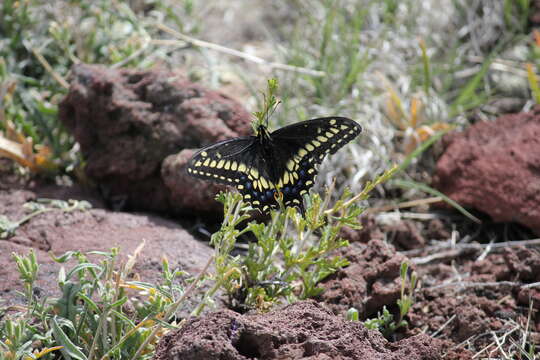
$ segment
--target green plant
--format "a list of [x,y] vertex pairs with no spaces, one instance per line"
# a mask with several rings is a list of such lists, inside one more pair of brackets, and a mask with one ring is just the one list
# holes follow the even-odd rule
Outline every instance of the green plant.
[[[58,299],[40,298],[33,293],[39,269],[36,257],[32,250],[27,256],[13,255],[24,286],[24,296],[27,302],[26,306],[4,316],[0,324],[0,352],[5,360],[20,359],[53,358],[51,352],[62,353],[63,358],[84,360],[99,359],[145,359],[151,357],[154,346],[165,329],[174,325],[169,324],[188,291],[179,282],[179,277],[186,277],[185,273],[177,269],[171,270],[165,258],[162,263],[162,284],[153,284],[128,280],[127,276],[131,273],[137,254],[143,249],[142,244],[125,264],[118,264],[118,249],[113,249],[109,252],[92,252],[85,254],[75,251],[68,252],[54,260],[62,265],[73,259],[77,263],[67,271],[62,266],[57,277],[61,295]],[[192,280],[190,288],[200,283],[201,277]]]
[[60,210],[64,212],[68,212],[80,210],[83,211],[91,208],[91,204],[87,201],[71,200],[66,201],[60,200],[41,198],[34,202],[32,201],[24,204],[25,210],[30,213],[19,220],[15,221],[9,220],[6,216],[0,215],[0,239],[5,239],[13,236],[18,228],[32,218],[43,213],[55,210]]
[[[336,254],[335,250],[347,246],[348,242],[340,238],[339,234],[342,227],[360,228],[358,217],[364,210],[356,203],[366,199],[375,186],[387,180],[398,170],[396,166],[378,177],[375,181],[367,183],[361,193],[354,195],[346,190],[333,205],[329,206],[333,188],[327,189],[323,200],[317,193],[305,197],[307,204],[305,217],[301,216],[296,209],[291,207],[280,210],[272,210],[269,223],[250,222],[241,228],[239,227],[250,217],[249,212],[251,208],[242,203],[240,195],[235,193],[220,194],[217,199],[224,204],[224,220],[219,231],[212,235],[211,244],[215,247],[216,271],[214,292],[222,288],[228,293],[230,306],[243,311],[254,308],[265,311],[275,304],[284,301],[290,302],[319,295],[322,290],[318,285],[319,282],[342,267],[348,265],[347,261]],[[251,234],[256,241],[251,242],[246,256],[232,256],[231,252],[239,236]],[[205,306],[203,302],[197,313]]]
[[400,297],[397,301],[399,312],[398,320],[396,321],[394,317],[384,305],[381,313],[380,311],[376,318],[370,319],[365,321],[364,324],[368,329],[379,330],[387,339],[401,327],[406,327],[407,325],[405,318],[413,303],[414,299],[413,295],[417,280],[416,273],[413,271],[409,277],[408,270],[409,265],[407,261],[401,263],[400,271],[401,285]]
[[[81,62],[105,64],[118,67],[123,66],[149,67],[163,53],[152,48],[151,37],[159,31],[150,25],[155,19],[145,15],[145,8],[133,6],[138,12],[134,11],[127,3],[102,0],[89,2],[77,0],[65,2],[46,3],[35,0],[7,0],[0,3],[0,88],[0,155],[15,159],[22,165],[35,172],[56,173],[69,170],[80,162],[73,138],[66,131],[58,120],[58,105],[70,85],[66,80],[70,67]],[[160,0],[147,4],[163,11],[163,19],[174,18],[177,24],[182,24],[171,10]],[[9,134],[18,134],[15,138]]]

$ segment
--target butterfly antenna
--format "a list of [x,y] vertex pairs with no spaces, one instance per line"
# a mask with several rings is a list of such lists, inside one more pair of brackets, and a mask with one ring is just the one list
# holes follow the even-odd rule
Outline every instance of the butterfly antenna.
[[282,101],[278,100],[271,110],[271,112],[267,112],[266,125],[267,129],[268,128],[269,122],[269,118],[272,117],[277,108],[281,103],[281,102]]

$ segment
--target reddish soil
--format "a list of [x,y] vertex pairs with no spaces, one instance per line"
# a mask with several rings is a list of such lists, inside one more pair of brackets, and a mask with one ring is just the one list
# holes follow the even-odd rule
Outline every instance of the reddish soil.
[[310,300],[293,304],[266,314],[241,315],[228,310],[219,311],[202,318],[192,318],[181,328],[170,333],[160,342],[154,360],[176,359],[195,360],[201,359],[214,360],[222,359],[233,360],[266,359],[327,359],[400,360],[406,358],[410,360],[440,359],[439,343],[421,334],[393,343],[388,342],[379,332],[366,329],[361,323],[347,321],[340,317],[335,316],[321,305]]
[[[185,327],[168,335],[160,345],[156,360],[177,357],[189,359],[293,359],[401,359],[406,355],[412,359],[469,359],[482,348],[486,356],[498,357],[493,333],[520,342],[530,314],[528,331],[529,341],[540,345],[540,290],[526,285],[540,282],[540,254],[537,249],[511,246],[492,249],[483,259],[478,259],[485,249],[479,246],[431,260],[430,246],[408,252],[418,257],[409,257],[420,279],[413,306],[407,317],[410,326],[397,332],[390,343],[376,332],[367,330],[359,323],[344,322],[344,314],[351,306],[359,309],[363,319],[373,317],[385,305],[395,313],[400,291],[399,266],[407,257],[395,250],[393,246],[377,238],[388,225],[379,226],[374,218],[366,217],[367,229],[359,233],[355,240],[374,238],[365,242],[355,241],[342,253],[352,264],[329,278],[323,283],[325,291],[318,300],[320,305],[308,302],[276,310],[268,315],[240,315],[224,309],[189,321]],[[13,237],[0,241],[0,270],[2,299],[11,304],[22,301],[14,292],[21,289],[11,252],[26,253],[30,247],[36,249],[41,265],[39,282],[40,293],[46,296],[56,296],[56,279],[59,265],[51,261],[45,252],[50,251],[57,255],[68,250],[107,250],[112,246],[121,246],[123,254],[129,254],[145,238],[147,245],[134,270],[144,280],[155,281],[160,269],[160,257],[165,254],[173,264],[196,274],[203,267],[211,252],[207,246],[193,239],[176,223],[152,215],[111,212],[102,208],[101,200],[77,187],[62,187],[34,183],[25,187],[5,185],[0,188],[0,214],[14,220],[23,216],[23,203],[38,197],[87,199],[94,203],[94,209],[67,213],[56,210],[35,217],[19,228]],[[444,233],[440,225],[416,226],[407,236],[404,229],[414,228],[410,224],[395,227],[404,236],[423,237],[427,234]],[[450,249],[439,250],[435,253],[442,254]],[[191,358],[184,354],[200,354]],[[425,237],[418,244],[426,243]]]

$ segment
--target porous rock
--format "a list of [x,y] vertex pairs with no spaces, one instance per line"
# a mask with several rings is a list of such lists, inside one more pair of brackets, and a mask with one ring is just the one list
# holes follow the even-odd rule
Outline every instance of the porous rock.
[[475,208],[491,216],[495,222],[518,222],[530,228],[540,235],[540,106],[530,112],[503,116],[494,121],[478,122],[463,132],[445,138],[445,151],[438,161],[433,186],[463,206]]
[[214,142],[250,133],[250,115],[241,105],[226,95],[206,89],[171,72],[158,70],[146,71],[109,69],[98,65],[75,65],[72,70],[72,78],[69,93],[60,105],[59,116],[63,124],[71,131],[78,142],[86,162],[85,170],[88,177],[98,184],[109,201],[119,203],[121,208],[170,212],[215,211],[215,204],[208,205],[214,198],[214,192],[205,202],[172,202],[171,193],[179,194],[186,190],[193,191],[201,182],[183,182],[164,180],[163,175],[175,177],[179,174],[162,170],[163,160],[170,155],[176,154],[185,149],[196,149]]
[[366,244],[354,243],[342,250],[342,256],[350,262],[348,266],[338,271],[322,281],[321,286],[324,290],[318,299],[324,302],[337,314],[344,314],[351,307],[356,308],[363,317],[368,317],[382,310],[383,306],[393,306],[400,297],[401,282],[400,273],[401,263],[408,259],[403,255],[397,253],[394,247],[380,240],[375,239]]
[[[46,197],[61,200],[73,199],[90,201],[94,207],[88,210],[75,210],[67,212],[59,209],[46,212],[30,218],[16,229],[14,235],[0,241],[0,295],[5,305],[21,303],[23,299],[17,294],[24,288],[11,253],[26,255],[33,249],[40,265],[35,290],[40,296],[59,297],[58,275],[61,265],[68,270],[77,264],[73,261],[67,264],[60,264],[53,261],[50,255],[59,256],[68,251],[80,251],[84,253],[92,251],[110,251],[113,246],[119,249],[117,264],[123,264],[144,241],[145,245],[135,259],[132,275],[144,281],[155,283],[162,281],[161,274],[163,257],[168,258],[170,269],[178,268],[194,275],[202,271],[213,252],[211,248],[195,239],[179,225],[172,221],[148,214],[133,214],[108,211],[102,208],[103,204],[100,200],[76,186],[70,187],[48,186],[37,185],[32,188],[17,190],[0,190],[0,216],[4,216],[12,221],[16,221],[28,215],[23,206],[26,202]],[[88,255],[93,261],[101,261],[102,257]]]
[[437,341],[422,334],[391,344],[378,332],[366,329],[362,323],[346,321],[343,317],[336,316],[313,301],[302,301],[266,314],[256,314],[240,315],[228,310],[223,310],[200,317],[189,319],[180,329],[170,332],[159,343],[153,360],[171,360],[175,359],[190,360],[238,360],[259,359],[263,360],[278,359],[334,359],[393,360],[440,359],[440,349]]

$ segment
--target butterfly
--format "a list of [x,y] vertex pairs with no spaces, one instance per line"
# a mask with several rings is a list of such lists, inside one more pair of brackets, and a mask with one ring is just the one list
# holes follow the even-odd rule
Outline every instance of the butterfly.
[[223,141],[204,147],[194,154],[188,163],[187,172],[194,177],[234,186],[239,190],[244,200],[263,213],[278,206],[277,196],[282,197],[284,206],[296,206],[304,213],[302,197],[314,184],[317,168],[327,154],[332,154],[359,135],[362,130],[361,126],[351,119],[340,117],[326,117],[304,121],[280,128],[270,133],[265,125],[259,125],[256,135],[235,138]]

